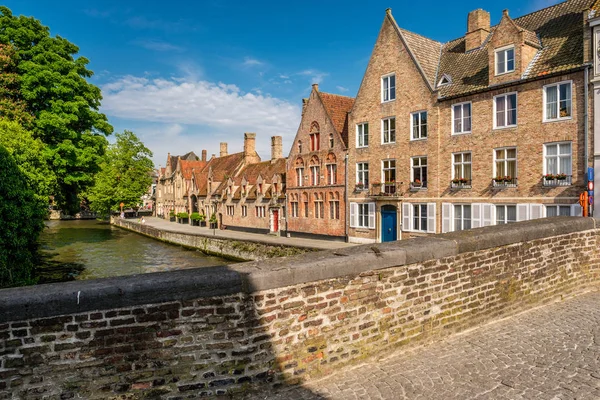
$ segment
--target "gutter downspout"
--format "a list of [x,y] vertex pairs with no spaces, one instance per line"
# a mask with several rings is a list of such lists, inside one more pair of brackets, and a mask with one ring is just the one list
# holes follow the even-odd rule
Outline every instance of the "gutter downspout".
[[[588,175],[587,171],[589,167],[589,152],[588,145],[589,141],[588,137],[589,133],[589,72],[589,65],[586,65],[584,72],[584,99],[585,103],[584,116],[584,166],[585,186],[584,190],[587,191],[588,183]],[[593,215],[593,204],[589,208],[589,216],[592,217]]]
[[348,197],[348,154],[347,152],[344,159],[344,163],[345,175],[344,173],[345,180],[344,184],[345,184],[344,196],[345,204],[345,218],[344,222],[345,238],[345,242],[347,243],[349,242],[348,219],[349,210]]

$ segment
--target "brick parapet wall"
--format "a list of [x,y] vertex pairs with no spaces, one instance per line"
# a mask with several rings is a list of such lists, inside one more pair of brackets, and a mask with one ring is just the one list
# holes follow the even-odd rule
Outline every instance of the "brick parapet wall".
[[565,294],[597,287],[600,277],[599,220],[578,218],[556,218],[473,230],[386,244],[362,246],[231,266],[0,290],[0,398],[110,398],[125,394],[130,398],[150,397],[170,399],[244,391],[254,386],[287,384],[317,377],[399,346],[427,341],[560,297]]

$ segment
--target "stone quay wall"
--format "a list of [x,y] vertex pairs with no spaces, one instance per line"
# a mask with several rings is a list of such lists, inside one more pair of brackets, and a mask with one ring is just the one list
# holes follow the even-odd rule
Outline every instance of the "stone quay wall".
[[276,244],[272,244],[258,240],[238,240],[203,234],[187,233],[158,229],[148,225],[144,225],[124,219],[111,217],[111,224],[165,242],[199,250],[206,254],[213,255],[229,259],[242,261],[251,260],[259,261],[272,258],[296,255],[308,252],[315,251],[316,249],[299,246],[293,246]]
[[178,399],[226,394],[234,397],[248,390],[294,384],[318,377],[405,346],[423,343],[578,292],[600,288],[600,219],[559,217],[375,245],[367,245],[236,265],[0,290],[0,398],[14,399],[113,398],[147,398]]

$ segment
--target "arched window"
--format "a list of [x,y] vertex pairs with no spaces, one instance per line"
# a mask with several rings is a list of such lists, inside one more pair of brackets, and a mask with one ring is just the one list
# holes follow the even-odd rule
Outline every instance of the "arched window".
[[317,156],[313,156],[310,161],[310,165],[311,185],[314,186],[318,186],[320,183],[320,162],[318,157]]
[[334,145],[334,137],[333,133],[330,133],[329,138],[329,148],[332,149],[333,149]]
[[298,142],[298,153],[300,153],[301,154],[303,149],[302,148],[302,142],[300,139]]
[[303,193],[302,198],[303,201],[304,215],[305,218],[308,218],[309,214],[309,204],[308,195],[307,193]]
[[310,133],[310,151],[318,151],[320,148],[320,131],[319,124],[315,121],[314,120],[311,124]]
[[296,187],[300,187],[304,186],[304,163],[302,158],[298,157],[296,160],[295,164],[296,178]]

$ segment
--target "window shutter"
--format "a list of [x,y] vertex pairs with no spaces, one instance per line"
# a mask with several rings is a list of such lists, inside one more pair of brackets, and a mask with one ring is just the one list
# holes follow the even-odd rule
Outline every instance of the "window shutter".
[[489,226],[493,225],[493,216],[494,206],[493,204],[483,203],[482,206],[482,222],[481,227]]
[[582,207],[578,204],[574,204],[572,205],[571,206],[571,215],[574,216],[582,216]]
[[350,227],[355,228],[357,225],[358,203],[350,203]]
[[369,229],[375,229],[375,203],[368,203],[369,217]]
[[482,219],[482,207],[483,205],[479,203],[473,203],[471,204],[472,216],[472,228],[478,228],[483,226]]
[[402,203],[402,230],[405,231],[410,231],[411,229],[411,217],[412,205],[409,203]]
[[541,204],[530,204],[530,212],[529,210],[530,219],[535,219],[542,218],[543,216],[543,212],[542,210],[543,208]]
[[427,232],[430,233],[436,233],[436,203],[428,203],[427,206],[427,217],[428,221],[427,225],[428,227]]
[[529,219],[529,204],[517,204],[517,221],[525,221]]
[[450,203],[442,203],[442,233],[450,232],[451,230],[452,214],[452,204]]

